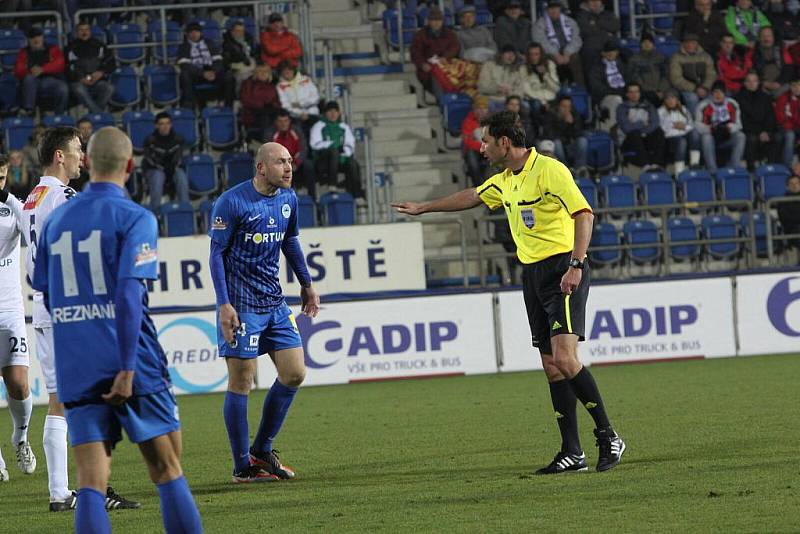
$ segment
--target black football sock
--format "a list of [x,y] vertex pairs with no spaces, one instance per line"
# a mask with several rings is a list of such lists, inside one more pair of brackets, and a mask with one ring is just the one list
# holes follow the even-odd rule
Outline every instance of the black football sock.
[[577,401],[576,397],[566,378],[549,384],[551,398],[562,440],[561,451],[569,453],[578,454],[582,452],[578,433],[576,407]]
[[594,379],[592,375],[586,367],[583,367],[573,378],[568,381],[575,395],[589,412],[599,430],[610,429],[611,426],[606,413],[601,395]]

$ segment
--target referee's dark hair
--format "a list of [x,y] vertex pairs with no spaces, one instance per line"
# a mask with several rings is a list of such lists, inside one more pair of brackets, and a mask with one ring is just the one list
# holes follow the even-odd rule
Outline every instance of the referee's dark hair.
[[487,127],[489,135],[495,138],[495,143],[498,143],[501,137],[507,137],[513,147],[526,148],[526,137],[524,127],[517,112],[503,111],[485,117],[480,123],[480,127]]
[[47,129],[40,143],[39,154],[40,163],[44,168],[52,164],[56,150],[65,150],[68,144],[72,139],[80,137],[77,128],[69,126],[60,126]]

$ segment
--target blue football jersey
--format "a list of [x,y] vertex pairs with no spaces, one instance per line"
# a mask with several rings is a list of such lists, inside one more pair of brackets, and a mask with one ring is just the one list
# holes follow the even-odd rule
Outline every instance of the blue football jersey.
[[270,310],[282,304],[284,300],[279,280],[279,262],[283,240],[299,235],[297,217],[297,197],[292,189],[281,189],[273,196],[262,195],[255,188],[251,179],[224,192],[214,204],[209,232],[211,239],[224,248],[224,264],[226,281],[230,302],[238,312],[258,312]]
[[[157,221],[149,211],[128,199],[123,189],[113,184],[91,183],[87,191],[53,211],[44,226],[39,240],[33,284],[33,288],[47,293],[53,326],[56,374],[59,400],[63,402],[95,401],[108,392],[121,366],[116,329],[114,299],[118,281],[128,278],[144,280],[157,278]],[[152,394],[171,386],[166,357],[157,339],[157,331],[149,315],[146,291],[143,298],[144,311],[136,357],[134,380],[134,395]]]

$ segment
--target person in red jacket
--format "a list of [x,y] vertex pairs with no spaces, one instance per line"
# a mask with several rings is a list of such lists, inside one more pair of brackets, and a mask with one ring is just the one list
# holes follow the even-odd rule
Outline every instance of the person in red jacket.
[[305,135],[299,126],[294,125],[292,118],[288,110],[281,108],[277,113],[273,124],[265,132],[263,142],[275,142],[284,146],[292,157],[293,181],[292,186],[295,190],[304,186],[313,198],[316,194],[316,178],[313,167],[308,156],[308,147]]
[[444,18],[441,9],[437,6],[432,6],[428,12],[426,26],[416,32],[411,43],[410,55],[412,63],[416,66],[416,74],[423,87],[437,96],[437,101],[443,95],[443,91],[437,82],[431,77],[432,65],[431,60],[435,62],[438,58],[449,59],[456,58],[460,50],[460,44],[454,31],[449,28],[444,27]]
[[268,64],[257,65],[251,76],[243,82],[240,93],[240,100],[242,105],[241,114],[241,121],[248,133],[248,138],[260,140],[264,130],[273,120],[280,106],[276,87],[272,80],[272,71]]
[[800,77],[796,76],[790,85],[790,90],[784,93],[778,97],[775,103],[776,118],[784,133],[783,155],[784,163],[788,168],[792,168],[797,139],[797,134],[800,133]]
[[478,96],[474,99],[472,110],[468,112],[461,125],[462,148],[466,165],[466,169],[467,175],[473,185],[477,186],[485,181],[488,168],[488,162],[481,153],[481,141],[482,129],[479,122],[488,115],[489,102],[487,97],[483,96]]
[[53,101],[55,114],[65,114],[69,101],[69,88],[64,78],[65,66],[65,59],[61,50],[55,44],[46,48],[42,30],[36,26],[28,31],[28,46],[20,50],[17,56],[14,71],[15,77],[22,81],[21,93],[22,109],[21,114],[33,115],[37,103],[41,103],[42,97],[47,96]]
[[274,70],[281,62],[286,61],[290,62],[292,66],[297,67],[303,54],[302,46],[298,36],[288,30],[284,22],[283,16],[279,13],[274,12],[269,15],[267,21],[266,30],[261,32],[260,36],[261,54],[262,61],[267,64]]
[[726,89],[729,93],[737,93],[741,88],[746,75],[752,68],[752,56],[749,50],[743,45],[735,45],[733,35],[725,33],[720,41],[720,47],[717,59],[717,69],[719,73],[719,79],[725,83]]

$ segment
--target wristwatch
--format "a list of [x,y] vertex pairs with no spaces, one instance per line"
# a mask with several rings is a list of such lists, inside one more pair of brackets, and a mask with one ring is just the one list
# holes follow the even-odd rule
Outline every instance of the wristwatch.
[[580,269],[582,270],[584,266],[584,262],[575,258],[571,258],[568,264],[570,268]]

